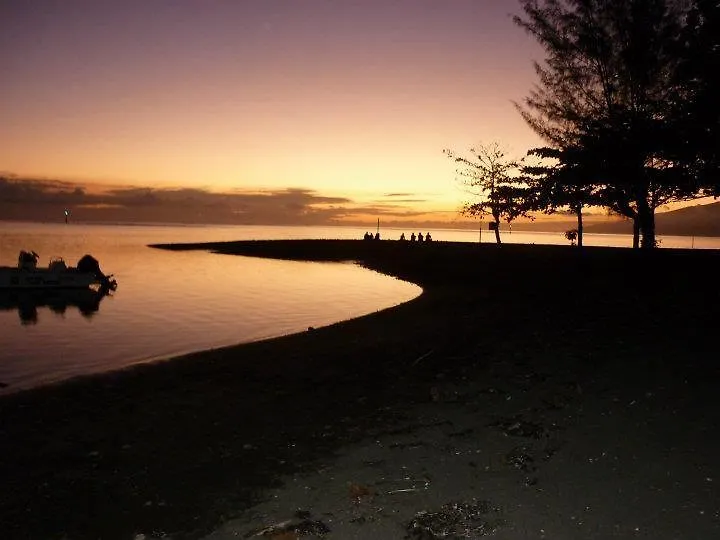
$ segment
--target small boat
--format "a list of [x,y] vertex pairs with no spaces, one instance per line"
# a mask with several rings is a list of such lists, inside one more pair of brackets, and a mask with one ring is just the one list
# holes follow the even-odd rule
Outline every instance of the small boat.
[[90,255],[83,256],[75,267],[68,266],[62,258],[56,257],[51,259],[48,267],[38,267],[37,262],[39,258],[38,254],[32,251],[20,251],[17,267],[0,266],[0,289],[55,289],[88,288],[95,286],[108,290],[115,290],[117,286],[116,280],[110,275],[105,275],[100,269],[98,261]]

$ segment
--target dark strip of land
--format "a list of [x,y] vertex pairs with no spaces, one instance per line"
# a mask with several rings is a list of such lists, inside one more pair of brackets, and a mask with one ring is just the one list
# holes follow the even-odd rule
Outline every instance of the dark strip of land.
[[[662,388],[663,402],[650,412],[656,420],[667,411],[677,428],[667,444],[676,448],[695,440],[699,422],[712,426],[720,419],[720,399],[716,398],[720,252],[663,250],[648,253],[610,248],[575,249],[563,246],[476,245],[446,243],[416,244],[387,241],[260,241],[160,246],[169,249],[205,249],[221,253],[303,260],[354,260],[371,269],[420,284],[425,292],[413,302],[365,317],[282,338],[209,351],[117,372],[84,378],[0,398],[0,525],[3,538],[131,538],[137,534],[197,539],[256,502],[284,474],[295,472],[364,436],[382,430],[402,416],[405,406],[428,401],[428,390],[439,381],[458,384],[483,377],[492,366],[505,365],[508,385],[520,375],[542,372],[545,377],[570,377],[583,391],[576,408],[586,399],[602,400],[608,391],[626,397]],[[696,458],[720,483],[720,467],[703,459],[720,448],[716,430],[704,430],[704,449],[692,448]]]

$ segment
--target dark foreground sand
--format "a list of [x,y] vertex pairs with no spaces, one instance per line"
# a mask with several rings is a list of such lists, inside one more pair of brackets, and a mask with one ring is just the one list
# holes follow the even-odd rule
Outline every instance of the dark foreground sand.
[[415,301],[370,316],[274,340],[221,349],[0,398],[0,537],[49,539],[214,538],[438,538],[559,539],[598,538],[708,539],[720,537],[720,396],[718,360],[720,252],[661,251],[647,254],[617,249],[445,244],[413,245],[394,242],[292,241],[284,242],[244,242],[181,247],[285,258],[361,261],[365,266],[421,284],[426,292]]

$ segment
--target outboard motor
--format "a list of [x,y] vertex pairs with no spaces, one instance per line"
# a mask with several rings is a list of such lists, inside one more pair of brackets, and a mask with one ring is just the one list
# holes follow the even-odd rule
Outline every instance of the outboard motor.
[[77,270],[81,272],[93,273],[101,283],[101,287],[108,290],[115,290],[117,287],[117,283],[115,279],[112,279],[112,275],[106,276],[100,269],[99,263],[95,258],[88,254],[86,254],[77,262]]
[[86,254],[78,261],[77,266],[78,271],[85,273],[91,272],[98,275],[102,275],[99,265],[99,263],[95,258],[88,254]]

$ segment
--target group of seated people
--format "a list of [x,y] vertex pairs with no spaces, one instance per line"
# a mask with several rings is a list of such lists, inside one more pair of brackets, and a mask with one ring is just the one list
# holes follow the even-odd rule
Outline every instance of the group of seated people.
[[[424,237],[421,231],[417,235],[413,232],[410,237],[409,241],[412,242],[418,241],[419,242],[432,242],[432,237],[429,231]],[[365,232],[365,233],[362,239],[366,241],[371,240],[380,240],[380,233],[378,232],[374,235],[370,232]],[[402,241],[406,241],[406,237],[404,233],[401,233],[399,240]]]
[[372,233],[368,232],[367,231],[364,235],[363,240],[380,240],[380,235],[378,231],[374,236]]
[[[420,242],[432,242],[432,237],[429,231],[424,237],[421,231],[418,233],[417,238],[414,232],[410,235],[410,241],[413,242],[417,241]],[[405,241],[406,239],[405,235],[403,232],[400,237],[400,241]]]

